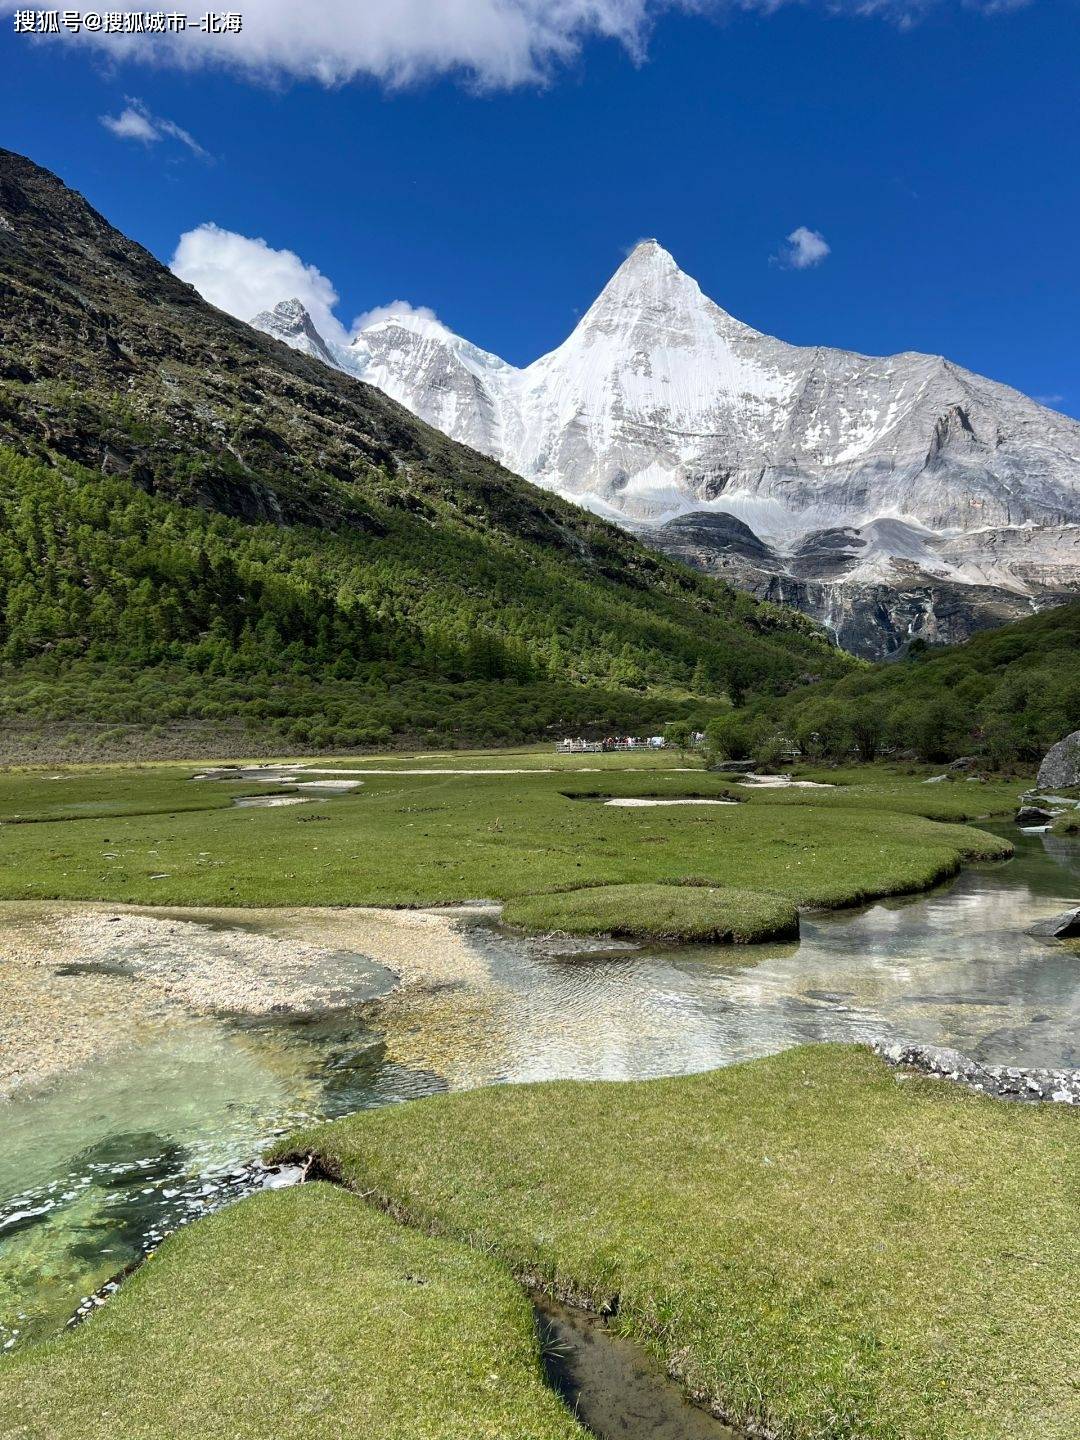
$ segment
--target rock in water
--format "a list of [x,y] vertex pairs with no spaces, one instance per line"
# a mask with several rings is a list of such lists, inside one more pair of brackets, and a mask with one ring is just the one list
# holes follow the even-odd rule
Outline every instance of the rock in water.
[[1038,772],[1037,782],[1039,789],[1066,787],[1080,785],[1080,730],[1073,732],[1053,746],[1044,757]]
[[1028,825],[1049,824],[1055,817],[1055,813],[1034,805],[1022,805],[1015,816],[1015,823],[1022,825]]
[[1028,934],[1037,938],[1066,939],[1080,937],[1080,906],[1050,918],[1036,922],[1029,928]]

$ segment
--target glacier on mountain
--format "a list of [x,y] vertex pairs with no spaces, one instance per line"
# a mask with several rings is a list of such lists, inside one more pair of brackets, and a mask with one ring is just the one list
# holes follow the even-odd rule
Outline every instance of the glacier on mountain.
[[[831,348],[794,346],[755,331],[714,304],[655,240],[635,247],[561,346],[519,369],[454,334],[428,314],[389,315],[362,328],[347,347],[323,340],[297,301],[286,301],[252,321],[253,325],[383,390],[428,422],[529,479],[636,530],[662,548],[768,598],[793,603],[831,624],[840,643],[867,655],[889,653],[915,635],[951,640],[1080,592],[1080,424],[938,356],[908,353],[878,359]],[[761,546],[751,559],[725,530],[694,522],[710,515],[734,517]]]

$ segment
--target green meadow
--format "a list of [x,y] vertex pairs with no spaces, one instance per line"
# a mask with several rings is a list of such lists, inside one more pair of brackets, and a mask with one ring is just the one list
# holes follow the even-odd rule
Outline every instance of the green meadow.
[[1072,1440],[1080,1430],[1076,1366],[1080,1329],[1075,1299],[1080,1277],[1080,1133],[1069,1107],[1008,1105],[932,1080],[906,1079],[862,1048],[821,1044],[695,1076],[632,1083],[566,1082],[487,1088],[358,1115],[291,1138],[279,1151],[314,1156],[324,1170],[410,1226],[495,1258],[528,1283],[614,1312],[613,1327],[642,1343],[701,1400],[750,1433],[790,1440]]
[[[792,907],[844,905],[927,887],[952,875],[964,862],[1006,858],[1010,844],[965,822],[1013,811],[1016,787],[998,783],[925,783],[926,774],[880,768],[816,773],[824,788],[754,790],[674,755],[561,757],[535,751],[417,758],[339,766],[361,784],[351,792],[276,809],[236,808],[232,799],[290,788],[251,780],[199,781],[194,764],[9,770],[0,774],[0,811],[5,853],[0,898],[90,900],[169,905],[433,905],[478,898],[512,902],[507,917],[525,926],[597,933],[628,925],[627,934],[752,939],[789,925]],[[602,803],[611,797],[736,799],[729,805],[616,807]],[[652,903],[641,887],[661,887],[667,903],[659,928],[644,922]]]

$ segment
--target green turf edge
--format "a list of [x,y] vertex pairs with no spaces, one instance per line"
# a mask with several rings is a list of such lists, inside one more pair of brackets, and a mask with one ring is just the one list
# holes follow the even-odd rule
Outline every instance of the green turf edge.
[[385,1440],[582,1440],[584,1432],[543,1380],[531,1305],[502,1266],[466,1247],[406,1229],[343,1190],[320,1183],[246,1199],[173,1235],[87,1323],[57,1339],[18,1353],[0,1363],[0,1431],[6,1440],[255,1440],[283,1433]]
[[534,932],[549,931],[588,936],[609,935],[616,938],[722,943],[747,943],[798,939],[799,929],[798,909],[790,900],[758,891],[731,887],[696,885],[627,884],[591,887],[513,898],[504,905],[503,918],[506,923]]
[[1080,1431],[1080,1401],[1073,1362],[1080,1348],[1080,1117],[1064,1108],[992,1101],[943,1082],[904,1078],[861,1047],[819,1045],[690,1077],[642,1082],[559,1082],[486,1088],[354,1116],[284,1140],[275,1155],[306,1154],[380,1206],[424,1231],[465,1241],[553,1292],[600,1306],[618,1298],[617,1328],[649,1346],[692,1392],[740,1423],[785,1440],[1073,1440]]

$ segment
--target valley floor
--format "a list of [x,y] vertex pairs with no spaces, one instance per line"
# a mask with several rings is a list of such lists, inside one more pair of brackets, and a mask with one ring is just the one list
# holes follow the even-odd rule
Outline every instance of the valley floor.
[[[260,1436],[279,1426],[383,1440],[559,1440],[585,1432],[545,1386],[525,1284],[613,1313],[612,1328],[645,1344],[700,1402],[754,1434],[811,1440],[1072,1440],[1080,1415],[1067,1364],[1080,1342],[1075,1313],[1080,1175],[1075,1115],[1057,1107],[1006,1105],[896,1071],[857,1046],[817,1045],[681,1079],[493,1086],[369,1111],[289,1138],[277,1148],[358,1194],[320,1184],[249,1199],[176,1235],[77,1333],[20,1351],[0,1366],[0,1415],[18,1440]],[[208,779],[192,764],[12,771],[0,774],[0,809],[7,861],[0,883],[21,972],[138,950],[139,1003],[246,1009],[344,1003],[332,957],[363,952],[371,995],[395,982],[460,983],[472,961],[445,906],[491,899],[522,927],[642,936],[758,938],[806,907],[846,905],[928,887],[969,862],[1007,858],[1010,843],[964,822],[1013,812],[1017,785],[959,779],[927,786],[928,772],[870,769],[805,772],[815,788],[756,788],[673,755],[557,757],[539,750],[310,765]],[[610,806],[608,799],[734,800],[735,804]],[[240,808],[237,797],[302,801]]]
[[[1015,784],[965,781],[927,786],[926,775],[878,767],[810,775],[826,784],[812,788],[762,788],[673,756],[561,756],[533,750],[347,762],[281,763],[271,769],[207,771],[179,764],[0,771],[0,813],[6,853],[0,900],[92,900],[159,906],[431,906],[481,898],[500,901],[608,886],[618,913],[618,887],[644,884],[693,888],[730,887],[801,905],[835,906],[923,888],[955,872],[965,860],[1005,858],[1009,844],[959,823],[1013,811]],[[599,803],[612,798],[731,800],[735,804],[614,806]]]
[[[797,937],[799,907],[840,906],[925,888],[953,874],[964,861],[1005,858],[1009,842],[955,821],[1013,810],[1013,786],[964,782],[927,786],[924,777],[885,770],[827,772],[812,786],[774,789],[703,771],[699,763],[673,754],[564,756],[534,749],[215,769],[172,764],[8,770],[0,774],[0,817],[6,845],[0,899],[17,902],[1,915],[7,1034],[0,1060],[0,1091],[36,1081],[116,1047],[130,1026],[154,1019],[163,1003],[180,1001],[196,1011],[304,1011],[364,996],[342,991],[333,956],[364,954],[387,974],[445,984],[468,962],[450,917],[429,910],[478,900],[503,903],[505,921],[526,930],[678,941],[759,941]],[[139,984],[124,988],[122,1016],[107,978],[109,957],[121,954]],[[259,914],[253,933],[224,940],[219,928]],[[88,973],[104,963],[100,1002],[87,1003]],[[106,902],[106,911],[73,902]]]

